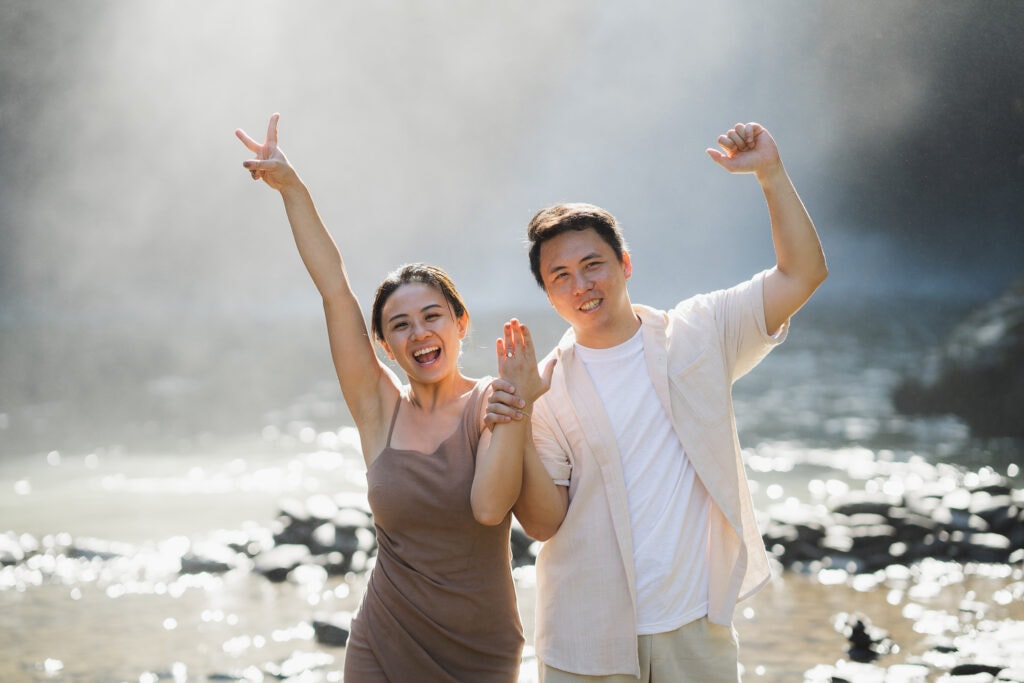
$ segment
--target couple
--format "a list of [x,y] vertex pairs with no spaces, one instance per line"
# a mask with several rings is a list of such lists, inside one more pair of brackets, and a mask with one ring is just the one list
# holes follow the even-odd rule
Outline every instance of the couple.
[[537,566],[536,648],[543,682],[738,681],[738,644],[731,624],[734,606],[769,580],[768,560],[757,526],[737,441],[730,384],[757,364],[786,334],[790,319],[828,275],[820,241],[767,130],[756,124],[738,124],[720,137],[708,156],[731,173],[754,173],[767,200],[777,265],[732,288],[686,299],[667,312],[631,303],[627,289],[632,261],[614,216],[589,204],[561,204],[539,211],[528,226],[530,270],[569,329],[539,370],[528,327],[510,319],[496,343],[499,379],[463,377],[457,362],[470,315],[447,273],[433,266],[407,265],[392,273],[378,288],[369,317],[373,338],[407,375],[406,385],[378,359],[337,246],[325,228],[306,187],[277,145],[277,115],[273,115],[262,145],[240,130],[235,133],[256,156],[242,165],[281,194],[299,253],[323,299],[331,351],[341,388],[360,436],[379,547],[376,561],[346,649],[344,681],[511,683],[517,681],[523,640],[510,568],[509,531],[512,513],[541,545]]

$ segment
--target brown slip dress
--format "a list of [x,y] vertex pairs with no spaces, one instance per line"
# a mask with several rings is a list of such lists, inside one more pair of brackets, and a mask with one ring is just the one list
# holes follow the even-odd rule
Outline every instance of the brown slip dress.
[[514,683],[518,677],[524,639],[511,575],[510,514],[499,526],[483,526],[474,519],[470,505],[470,492],[475,466],[475,455],[480,435],[479,410],[489,379],[479,380],[467,401],[458,427],[432,454],[392,448],[391,439],[401,402],[397,403],[384,448],[368,469],[368,497],[377,532],[378,554],[363,600],[353,622],[345,656],[344,679],[347,683]]

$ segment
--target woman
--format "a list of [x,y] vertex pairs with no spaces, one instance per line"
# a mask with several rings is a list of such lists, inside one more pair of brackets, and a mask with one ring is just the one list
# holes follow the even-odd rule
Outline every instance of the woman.
[[[340,252],[320,218],[308,190],[277,145],[278,114],[271,117],[265,142],[261,145],[240,130],[235,133],[256,157],[242,164],[253,176],[281,193],[299,253],[323,299],[331,351],[342,392],[358,431],[367,468],[368,496],[378,535],[378,556],[346,648],[344,675],[346,683],[428,681],[507,683],[517,680],[523,640],[511,574],[509,536],[511,508],[519,494],[523,474],[522,459],[490,457],[491,433],[482,428],[489,380],[464,377],[458,365],[461,343],[469,327],[469,314],[450,277],[440,268],[419,264],[404,266],[390,275],[378,288],[371,312],[372,334],[387,356],[407,374],[407,385],[377,358],[356,298],[351,289]],[[519,369],[537,367],[528,330],[512,320],[496,346],[503,363]],[[503,436],[493,439],[496,453]]]

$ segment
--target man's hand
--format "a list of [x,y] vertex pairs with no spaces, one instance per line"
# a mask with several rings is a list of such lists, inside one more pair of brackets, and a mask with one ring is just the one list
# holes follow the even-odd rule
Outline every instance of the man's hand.
[[781,160],[778,148],[770,133],[758,123],[739,123],[716,140],[723,151],[709,148],[706,151],[710,158],[731,173],[752,173],[760,175],[781,168]]
[[506,380],[499,378],[492,381],[490,386],[491,392],[488,402],[485,418],[485,426],[491,430],[495,425],[510,422],[514,420],[520,420],[524,417],[523,408],[527,405],[525,401],[515,395],[516,387]]

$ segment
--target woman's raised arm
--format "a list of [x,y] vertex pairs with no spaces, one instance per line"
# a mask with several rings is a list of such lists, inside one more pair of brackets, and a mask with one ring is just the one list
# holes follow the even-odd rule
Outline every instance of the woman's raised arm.
[[256,157],[242,162],[254,180],[262,180],[270,187],[280,192],[300,256],[323,300],[332,357],[344,397],[363,440],[364,457],[370,458],[378,452],[380,444],[376,443],[398,395],[397,379],[380,362],[375,353],[362,312],[349,283],[341,253],[321,219],[308,189],[279,147],[277,127],[280,114],[273,114],[268,125],[266,139],[261,145],[239,128],[235,134]]

